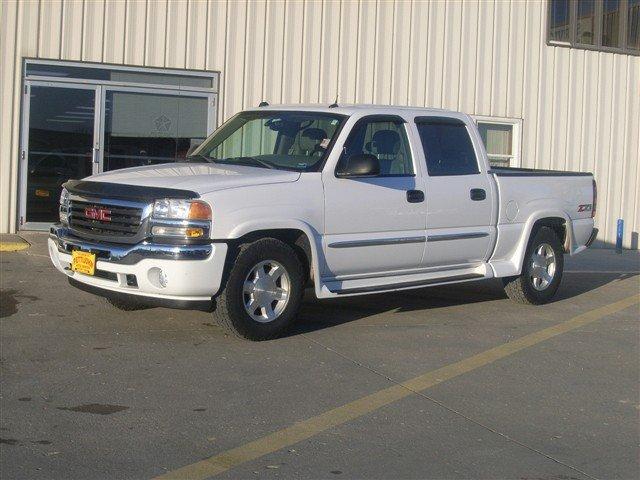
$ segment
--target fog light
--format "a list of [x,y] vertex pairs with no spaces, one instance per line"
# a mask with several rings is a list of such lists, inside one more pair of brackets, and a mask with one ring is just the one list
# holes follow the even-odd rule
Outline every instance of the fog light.
[[151,284],[158,288],[165,288],[168,283],[168,277],[166,273],[162,269],[157,267],[152,267],[148,272],[148,279]]
[[158,280],[161,287],[164,288],[167,286],[168,279],[166,273],[164,272],[160,269],[160,271],[158,275]]

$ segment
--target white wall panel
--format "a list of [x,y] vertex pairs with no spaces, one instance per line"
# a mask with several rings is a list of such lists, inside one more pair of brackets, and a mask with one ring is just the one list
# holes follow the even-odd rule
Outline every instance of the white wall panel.
[[[167,36],[165,56],[165,66],[169,68],[185,68],[186,64],[187,26],[189,3],[185,0],[168,0],[167,7],[167,29],[166,34]],[[242,35],[245,31],[244,25],[242,28]]]
[[262,1],[254,2],[253,8],[248,9],[247,14],[247,26],[245,50],[245,70],[244,74],[243,101],[243,105],[257,105],[262,101],[264,58],[264,43],[266,11],[266,2]]
[[[427,41],[428,37],[426,25],[428,25],[429,8],[429,4],[421,0],[412,0],[412,7],[410,23],[411,33],[410,41],[409,62],[408,105],[424,105],[425,101],[426,78],[427,50]],[[365,13],[361,11],[361,17]]]
[[521,118],[522,114],[523,90],[526,44],[526,26],[527,16],[530,11],[526,3],[516,0],[511,0],[511,6],[509,18],[508,61],[506,68],[507,82],[506,103],[506,116],[513,118]]
[[464,46],[461,50],[460,63],[460,72],[458,85],[459,95],[459,100],[458,109],[462,111],[469,112],[475,111],[475,100],[477,76],[476,69],[477,55],[478,27],[480,4],[480,0],[470,0],[463,3],[462,14],[462,23],[461,27],[463,36],[461,42],[464,42]]
[[[355,102],[356,72],[355,68],[357,55],[357,28],[353,27],[358,25],[359,5],[358,1],[346,2],[342,7],[340,19],[340,53],[338,67],[338,85],[339,97],[342,102]],[[303,64],[314,60],[304,56]]]
[[101,62],[103,51],[103,31],[105,14],[104,10],[105,6],[104,0],[93,0],[84,2],[83,23],[83,32],[85,32],[82,36],[82,60],[86,61]]
[[117,2],[107,1],[105,5],[103,56],[103,61],[107,63],[112,63],[116,64],[123,63],[124,59],[125,33],[126,3],[122,1]]
[[304,35],[302,39],[303,45],[302,57],[306,60],[302,64],[301,99],[302,103],[314,103],[319,102],[320,75],[321,67],[321,62],[320,51],[321,53],[322,19],[323,3],[320,1],[307,1],[304,6]]
[[[356,85],[356,102],[361,103],[373,103],[373,97],[374,74],[375,62],[375,49],[377,33],[377,7],[376,3],[365,0],[361,0],[360,5],[360,10],[359,21],[357,26],[358,36],[357,46],[358,46],[357,58],[355,67],[357,72]],[[325,12],[327,7],[325,1]]]
[[148,26],[147,9],[147,5],[146,1],[127,0],[126,6],[125,27],[124,63],[132,65],[144,65],[146,31]]
[[264,99],[270,102],[333,102],[338,94],[341,102],[379,103],[453,108],[477,115],[490,115],[522,119],[522,166],[594,171],[600,191],[597,219],[603,241],[614,243],[616,218],[625,218],[625,246],[637,248],[640,228],[640,57],[547,46],[545,0],[450,0],[144,0],[6,0],[0,2],[2,68],[0,74],[0,231],[15,230],[22,64],[25,57],[99,61],[132,65],[214,70],[221,71],[220,121]]
[[0,58],[2,62],[2,68],[0,68],[0,203],[0,231],[5,232],[14,230],[15,211],[11,207],[10,203],[17,180],[12,178],[11,165],[11,158],[15,157],[15,147],[12,136],[12,129],[13,123],[19,121],[14,115],[14,103],[19,101],[19,90],[15,92],[14,81],[21,74],[14,69],[19,67],[16,52],[16,31],[18,8],[17,2],[0,2]]
[[84,28],[84,23],[83,19],[84,13],[84,0],[64,0],[63,4],[62,17],[61,48],[61,58],[72,60],[80,60],[82,55],[83,37],[87,32]]
[[377,4],[377,24],[378,33],[376,36],[373,79],[374,91],[373,102],[381,104],[389,104],[391,100],[391,84],[393,60],[394,24],[394,11],[395,1],[379,0]]
[[266,8],[267,23],[268,27],[265,33],[265,39],[264,43],[265,49],[265,58],[264,62],[265,66],[263,74],[263,91],[262,98],[270,103],[280,103],[282,98],[283,52],[285,48],[284,44],[285,6],[284,2],[276,1],[268,1]]
[[284,44],[285,48],[282,53],[283,57],[283,71],[281,83],[282,91],[282,103],[299,103],[300,99],[302,70],[302,40],[304,33],[303,29],[304,25],[304,4],[302,0],[289,0],[286,5],[284,28]]
[[147,20],[145,32],[145,47],[144,51],[145,59],[145,65],[150,66],[163,67],[165,64],[165,57],[167,37],[167,11],[168,9],[167,0],[156,0],[152,8],[147,8]]
[[226,50],[224,70],[226,74],[225,89],[221,104],[223,118],[227,118],[235,113],[242,106],[243,94],[243,83],[245,64],[245,41],[246,37],[245,32],[246,25],[247,5],[244,1],[228,2],[227,18],[228,25],[227,29]]
[[494,116],[503,117],[507,116],[507,88],[508,72],[512,67],[509,62],[509,50],[517,46],[511,44],[509,40],[510,32],[510,2],[504,0],[500,1],[496,1],[494,7],[494,17],[492,57],[491,78],[490,114]]
[[[410,22],[407,26],[407,20],[411,18],[412,14],[412,3],[408,1],[399,1],[395,3],[393,33],[393,50],[391,73],[391,98],[390,103],[397,105],[408,105],[408,87],[411,80],[409,72],[409,68],[411,41],[412,30]],[[348,65],[345,65],[342,70],[344,72],[349,71]]]
[[45,58],[60,58],[61,38],[60,32],[62,17],[62,11],[63,7],[62,0],[50,0],[41,3],[40,7],[39,24],[39,30],[38,34],[39,40],[38,56]]
[[187,27],[186,62],[186,68],[201,70],[205,68],[206,60],[207,38],[207,2],[200,0],[189,0]]
[[[487,0],[480,3],[477,38],[478,38],[476,46],[477,50],[476,63],[475,72],[476,70],[475,113],[482,115],[491,115],[491,88],[493,56],[494,18],[494,10],[495,4],[494,0]],[[432,54],[429,59],[437,55],[438,54]],[[436,31],[435,36],[439,35]]]

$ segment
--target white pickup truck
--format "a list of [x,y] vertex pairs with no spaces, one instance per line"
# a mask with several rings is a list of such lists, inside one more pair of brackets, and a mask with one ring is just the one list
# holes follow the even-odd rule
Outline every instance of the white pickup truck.
[[563,269],[563,254],[577,254],[593,242],[596,189],[592,174],[491,167],[474,121],[467,114],[433,109],[359,105],[262,106],[236,114],[182,162],[125,169],[67,182],[60,198],[60,222],[50,229],[49,250],[52,263],[76,286],[102,295],[119,308],[132,310],[149,304],[213,310],[217,320],[239,336],[255,340],[270,339],[283,333],[297,317],[305,287],[311,284],[318,298],[359,295],[502,277],[508,297],[521,302],[537,304],[548,302],[558,289]]

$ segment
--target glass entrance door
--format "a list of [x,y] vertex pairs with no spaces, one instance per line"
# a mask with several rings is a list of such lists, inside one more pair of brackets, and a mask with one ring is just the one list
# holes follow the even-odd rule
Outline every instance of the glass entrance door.
[[57,221],[59,197],[63,183],[70,179],[79,179],[91,175],[94,169],[94,161],[97,145],[97,87],[92,86],[67,84],[63,86],[52,84],[33,82],[26,85],[25,98],[25,126],[23,134],[22,167],[23,188],[21,202],[21,223],[38,228],[39,224],[47,225]]
[[179,161],[186,156],[189,150],[203,141],[214,130],[216,94],[209,92],[189,91],[67,82],[26,80],[23,104],[23,118],[21,150],[20,229],[45,229],[58,220],[58,202],[63,183],[70,179],[81,179],[96,173],[129,167]]
[[104,143],[102,161],[102,171],[145,165],[150,165],[177,161],[184,158],[190,149],[198,145],[206,138],[213,123],[210,118],[210,96],[205,94],[153,91],[146,89],[126,89],[106,88],[104,94]]

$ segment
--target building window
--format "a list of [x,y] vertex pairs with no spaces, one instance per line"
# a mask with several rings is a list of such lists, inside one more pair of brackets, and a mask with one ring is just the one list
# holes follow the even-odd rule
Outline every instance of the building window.
[[549,0],[548,19],[548,44],[640,55],[640,0]]
[[515,119],[510,119],[486,117],[475,117],[481,137],[488,155],[491,166],[500,167],[520,167],[520,142],[521,120]]

